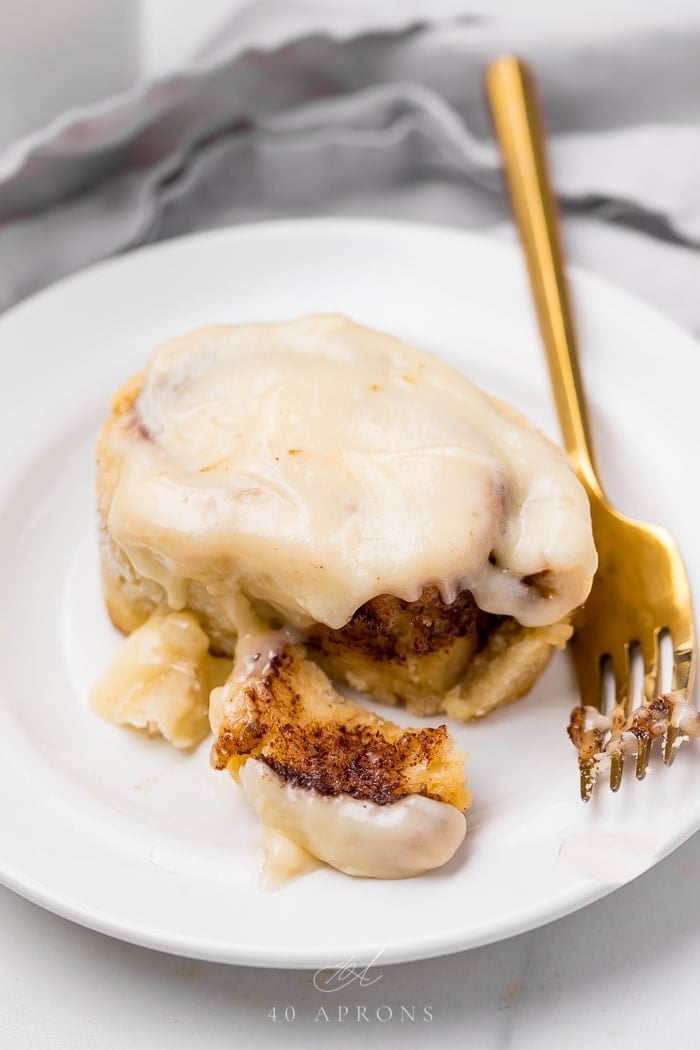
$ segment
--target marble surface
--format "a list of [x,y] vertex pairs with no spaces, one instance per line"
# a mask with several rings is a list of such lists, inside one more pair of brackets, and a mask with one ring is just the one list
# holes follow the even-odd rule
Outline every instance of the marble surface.
[[671,1046],[676,1050],[697,1048],[697,961],[700,938],[700,913],[697,902],[700,868],[700,833],[652,870],[604,900],[566,918],[516,938],[445,958],[383,968],[380,959],[364,979],[335,992],[318,991],[311,972],[254,969],[204,963],[165,955],[113,940],[56,917],[0,888],[0,1045],[16,1050],[123,1050],[167,1046],[170,1050],[255,1044],[257,1048],[357,1047],[364,1038],[381,1047],[455,1046],[468,1050],[577,1050]]

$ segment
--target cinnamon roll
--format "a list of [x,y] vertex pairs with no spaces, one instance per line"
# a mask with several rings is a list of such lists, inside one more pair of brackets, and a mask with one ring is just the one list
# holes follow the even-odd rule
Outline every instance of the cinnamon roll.
[[[115,625],[127,634],[181,610],[193,615],[214,656],[236,661],[216,719],[215,763],[234,772],[248,796],[291,828],[293,816],[326,811],[307,804],[311,789],[326,801],[337,796],[375,807],[415,799],[460,809],[467,803],[462,773],[443,800],[429,790],[426,767],[416,766],[400,799],[365,798],[343,777],[325,795],[302,776],[304,763],[313,768],[312,754],[299,751],[293,779],[269,758],[274,735],[303,729],[308,709],[287,704],[288,694],[308,689],[337,698],[325,713],[340,733],[344,717],[384,739],[378,776],[387,776],[407,759],[397,744],[403,732],[354,707],[343,707],[330,679],[421,715],[444,714],[465,722],[525,694],[570,633],[569,616],[587,597],[596,565],[587,498],[562,453],[511,409],[482,392],[452,367],[395,339],[336,316],[316,316],[289,323],[206,327],[160,346],[144,373],[131,380],[117,396],[98,442],[98,496],[102,577],[107,606]],[[246,732],[232,744],[231,727],[254,699],[267,718],[250,717],[269,734],[245,751]],[[436,755],[452,754],[441,729]],[[296,841],[318,841],[296,828]],[[370,747],[360,733],[356,749]]]

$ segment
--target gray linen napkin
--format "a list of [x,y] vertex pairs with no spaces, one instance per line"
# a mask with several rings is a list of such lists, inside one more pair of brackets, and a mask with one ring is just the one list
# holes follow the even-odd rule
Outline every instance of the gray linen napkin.
[[0,156],[0,308],[87,264],[139,244],[210,227],[293,215],[342,214],[394,216],[513,236],[480,85],[484,64],[501,51],[517,52],[531,60],[539,76],[549,123],[554,176],[565,209],[568,255],[635,291],[700,332],[700,122],[700,14],[607,18],[562,17],[545,23],[470,14],[470,5],[452,0],[343,6],[257,0],[235,15],[191,68],[70,117]]

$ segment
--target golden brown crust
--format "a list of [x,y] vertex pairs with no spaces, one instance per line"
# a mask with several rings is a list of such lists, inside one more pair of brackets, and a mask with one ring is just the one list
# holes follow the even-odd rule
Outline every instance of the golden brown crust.
[[115,419],[125,414],[134,404],[143,386],[144,372],[139,372],[130,377],[116,393],[111,400],[112,417]]
[[355,649],[376,662],[389,662],[405,666],[413,655],[426,655],[448,649],[457,638],[468,638],[472,649],[476,648],[487,629],[488,617],[478,609],[472,595],[467,591],[461,592],[453,602],[448,604],[443,601],[436,585],[426,587],[418,601],[410,602],[387,595],[381,595],[364,604],[344,627],[334,630],[317,623],[309,632],[307,641],[310,648],[330,658],[339,650]]
[[417,602],[409,602],[384,594],[363,605],[343,628],[334,630],[320,624],[311,629],[307,637],[310,653],[330,675],[383,702],[404,704],[417,714],[428,715],[440,713],[445,692],[459,681],[475,652],[481,646],[493,619],[478,609],[471,594],[465,590],[450,604],[444,603],[436,586],[428,586]]
[[[383,702],[403,704],[416,715],[429,716],[446,713],[459,721],[470,721],[526,694],[543,671],[556,649],[562,647],[572,631],[567,623],[544,628],[525,628],[509,617],[494,617],[479,610],[469,592],[462,592],[452,604],[445,604],[435,586],[426,588],[419,602],[409,603],[386,595],[365,604],[345,627],[335,631],[318,624],[309,634],[310,655],[331,675]],[[542,590],[548,585],[545,573],[526,581]]]
[[291,785],[314,789],[322,795],[345,795],[383,805],[416,793],[465,808],[468,798],[464,790],[464,756],[455,748],[446,727],[406,729],[384,720],[337,695],[322,670],[306,659],[302,647],[293,647],[274,658],[268,671],[261,678],[241,683],[229,683],[223,721],[211,759],[216,768],[224,768],[244,757],[257,757]]
[[[110,535],[108,527],[109,513],[121,466],[116,450],[118,443],[113,440],[115,428],[129,427],[144,440],[149,439],[134,408],[143,383],[143,374],[137,374],[129,379],[112,399],[112,414],[102,427],[97,440],[97,480],[99,544],[102,588],[110,618],[116,627],[125,634],[130,634],[144,623],[155,612],[172,612],[163,587],[137,573],[127,556]],[[217,603],[202,585],[189,581],[185,607],[200,617],[203,628],[210,638],[212,653],[232,658],[235,650],[235,635]]]
[[460,682],[446,694],[443,700],[443,711],[451,717],[464,722],[483,717],[495,708],[516,700],[527,694],[546,667],[555,651],[564,647],[574,631],[567,621],[540,628],[525,628],[511,618],[504,618],[491,632],[483,649],[476,653]]

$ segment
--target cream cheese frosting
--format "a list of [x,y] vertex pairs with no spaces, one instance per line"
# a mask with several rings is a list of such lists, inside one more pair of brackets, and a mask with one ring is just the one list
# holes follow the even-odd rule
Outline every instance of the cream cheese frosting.
[[209,639],[194,616],[186,611],[167,614],[155,613],[126,639],[109,667],[94,686],[90,698],[92,709],[108,720],[162,736],[177,748],[191,748],[209,733],[210,693],[218,693],[231,672],[231,661],[212,656],[209,651]]
[[119,442],[120,472],[109,511],[108,530],[141,574],[163,585],[172,609],[184,607],[188,580],[196,581],[218,596],[231,596],[231,626],[242,634],[249,628],[238,620],[249,601],[235,602],[237,593],[272,612],[285,624],[302,629],[315,621],[341,628],[362,604],[381,593],[415,601],[428,583],[437,584],[447,601],[466,588],[486,612],[516,617],[525,627],[556,623],[586,598],[597,563],[586,496],[562,453],[514,413],[479,390],[458,371],[433,356],[338,316],[317,316],[287,323],[206,327],[160,346],[148,367],[133,413],[115,429],[112,440]]
[[346,795],[324,796],[312,789],[295,787],[287,783],[261,761],[251,758],[241,766],[238,775],[244,793],[265,827],[283,835],[298,847],[337,869],[351,875],[391,879],[412,877],[442,865],[452,858],[464,839],[467,825],[464,814],[452,805],[419,795],[411,795],[388,805],[380,805]]

